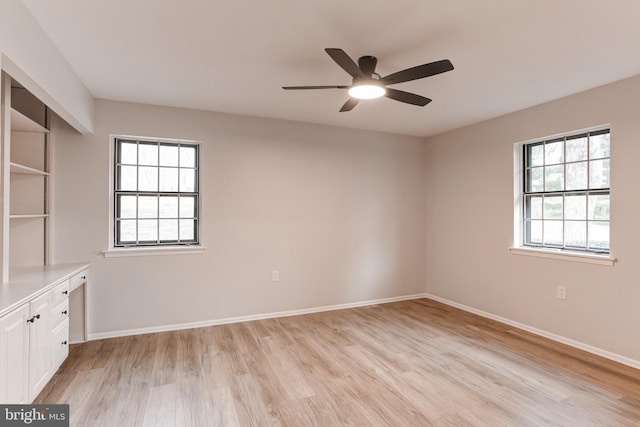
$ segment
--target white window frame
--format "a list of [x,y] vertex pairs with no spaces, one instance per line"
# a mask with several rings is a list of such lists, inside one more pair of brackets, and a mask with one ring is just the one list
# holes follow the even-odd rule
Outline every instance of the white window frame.
[[[509,249],[512,254],[585,263],[612,266],[618,261],[612,254],[611,238],[609,253],[599,253],[581,250],[574,250],[563,248],[555,248],[524,245],[524,235],[525,231],[524,216],[524,172],[525,168],[523,150],[526,145],[543,141],[572,136],[580,133],[593,132],[608,129],[612,135],[611,125],[606,124],[569,132],[518,142],[514,144],[513,152],[514,166],[514,232],[513,244]],[[612,222],[610,217],[610,232]]]
[[[128,135],[110,135],[109,156],[109,214],[108,248],[102,252],[105,257],[115,257],[161,255],[174,255],[203,253],[206,248],[203,243],[202,208],[202,154],[203,146],[200,141]],[[150,141],[148,142],[196,145],[198,154],[196,172],[198,203],[195,208],[198,213],[197,227],[196,231],[199,242],[191,244],[174,244],[131,246],[123,247],[115,245],[115,219],[116,167],[115,160],[117,139],[127,140]]]

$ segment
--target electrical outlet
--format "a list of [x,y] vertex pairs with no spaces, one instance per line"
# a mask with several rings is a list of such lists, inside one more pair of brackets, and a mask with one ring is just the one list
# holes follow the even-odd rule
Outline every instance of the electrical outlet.
[[557,289],[557,298],[562,300],[566,300],[566,287],[564,286],[558,286]]
[[279,281],[279,271],[277,270],[273,270],[272,273],[272,279],[271,277],[272,282],[276,282]]

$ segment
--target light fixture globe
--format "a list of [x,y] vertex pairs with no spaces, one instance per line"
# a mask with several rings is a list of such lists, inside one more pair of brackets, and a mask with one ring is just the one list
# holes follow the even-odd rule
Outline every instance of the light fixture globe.
[[375,99],[384,96],[386,92],[384,86],[374,81],[368,81],[356,84],[355,84],[350,87],[348,91],[349,96],[353,98],[360,99]]

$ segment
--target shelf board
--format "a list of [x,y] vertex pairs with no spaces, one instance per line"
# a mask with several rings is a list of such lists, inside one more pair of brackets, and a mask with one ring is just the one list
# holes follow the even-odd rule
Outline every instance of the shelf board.
[[14,162],[10,162],[10,173],[21,174],[35,175],[44,176],[49,176],[49,173],[45,171],[33,168],[20,164]]
[[11,111],[11,130],[19,132],[26,132],[47,133],[50,131],[34,121],[23,114],[12,108]]
[[10,220],[11,219],[25,219],[42,218],[46,218],[50,215],[48,214],[13,214],[9,215]]

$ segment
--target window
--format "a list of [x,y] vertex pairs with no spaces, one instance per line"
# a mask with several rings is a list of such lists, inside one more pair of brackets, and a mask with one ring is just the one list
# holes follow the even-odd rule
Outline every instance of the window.
[[150,140],[125,137],[115,137],[114,142],[114,178],[113,207],[114,247],[130,247],[176,245],[199,245],[199,147],[197,143],[182,141]]
[[604,254],[609,253],[610,245],[610,129],[600,129],[524,144],[522,146],[523,166],[522,213],[522,242],[524,246],[551,248]]

